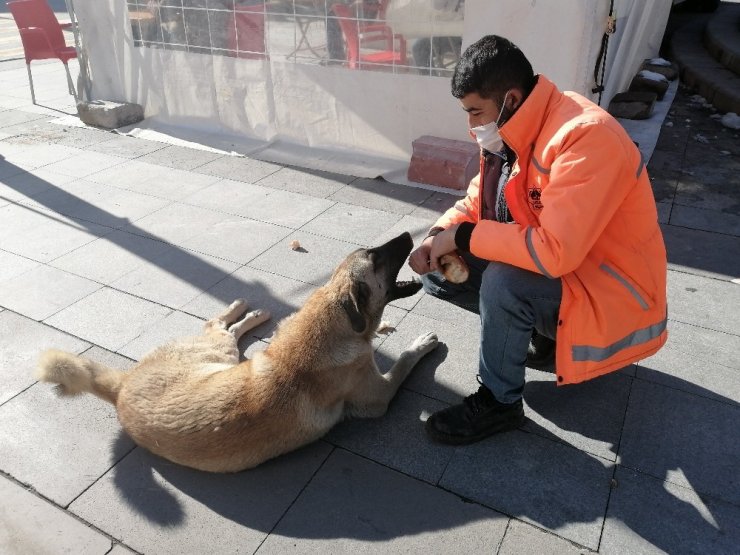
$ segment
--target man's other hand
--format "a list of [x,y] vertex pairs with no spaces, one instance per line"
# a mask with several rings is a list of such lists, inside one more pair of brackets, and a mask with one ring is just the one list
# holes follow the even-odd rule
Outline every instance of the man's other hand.
[[441,271],[441,268],[439,260],[442,256],[448,253],[455,252],[456,248],[455,237],[457,231],[458,225],[453,225],[434,236],[429,254],[429,264],[431,271]]
[[419,247],[410,254],[409,261],[409,265],[413,271],[420,275],[421,275],[431,272],[430,263],[430,254],[434,237],[430,236],[424,239]]

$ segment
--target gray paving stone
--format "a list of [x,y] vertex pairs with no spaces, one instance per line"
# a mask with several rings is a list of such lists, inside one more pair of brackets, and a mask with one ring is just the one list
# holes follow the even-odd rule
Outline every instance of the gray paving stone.
[[58,396],[52,386],[38,383],[0,407],[0,464],[2,471],[31,486],[38,492],[62,506],[66,506],[100,477],[133,447],[133,443],[125,436],[116,441],[120,431],[114,406],[92,395],[65,398]]
[[15,135],[6,141],[14,144],[37,145],[52,144],[80,149],[112,139],[116,136],[111,133],[91,128],[69,127],[47,122],[43,120],[38,120],[23,128],[6,128],[5,132],[13,129]]
[[12,109],[6,110],[0,113],[0,129],[5,128],[9,126],[45,118],[43,114],[30,113],[23,111]]
[[176,311],[175,311],[148,328],[143,330],[140,336],[119,349],[120,354],[135,360],[141,360],[144,356],[158,347],[176,339],[199,335],[203,332],[204,320]]
[[738,334],[736,314],[736,307],[740,306],[740,287],[736,284],[730,282],[669,270],[668,279],[669,317],[675,320],[715,330],[733,334]]
[[183,203],[261,221],[296,229],[311,221],[335,203],[331,201],[302,195],[294,193],[232,180],[221,180],[210,186],[197,192],[182,200]]
[[40,266],[38,262],[4,251],[0,251],[0,283],[31,270]]
[[105,475],[71,505],[70,510],[137,551],[162,554],[254,552],[325,459],[331,447],[320,442],[298,451],[268,462],[252,470],[233,474],[213,474],[195,471],[166,461],[137,448],[111,471]]
[[250,183],[254,183],[280,170],[282,166],[262,161],[244,157],[232,156],[225,156],[210,162],[193,169],[196,172]]
[[398,214],[406,215],[412,212],[433,194],[431,191],[387,182],[381,179],[358,179],[335,193],[329,198],[340,202]]
[[215,152],[172,145],[167,145],[161,142],[161,148],[140,157],[137,161],[173,168],[180,170],[190,170],[224,156],[223,154]]
[[555,438],[580,450],[615,462],[631,385],[631,378],[618,373],[609,374],[579,384],[557,387],[552,375],[528,369],[524,394],[525,406],[525,413],[528,419],[522,429],[550,438]]
[[42,555],[50,553],[73,553],[83,555],[101,555],[107,553],[111,546],[111,541],[107,538],[58,508],[4,477],[0,476],[0,496],[3,500],[0,510],[0,552],[9,555]]
[[117,156],[129,159],[137,158],[161,149],[166,145],[162,143],[129,137],[121,135],[114,135],[111,139],[100,143],[93,144],[87,147],[86,150]]
[[136,363],[136,361],[97,346],[92,346],[81,354],[87,358],[95,361],[115,369],[122,370],[130,370]]
[[309,169],[285,167],[258,181],[259,185],[293,192],[314,197],[325,198],[330,196],[355,179],[355,177]]
[[54,163],[44,166],[50,171],[81,178],[91,174],[126,162],[126,158],[93,152],[87,152],[83,152]]
[[673,388],[732,404],[740,404],[740,382],[737,378],[740,367],[740,336],[715,331],[670,320],[668,324],[668,342],[658,353],[640,362],[637,368],[637,377]]
[[405,388],[423,395],[449,403],[458,403],[461,399],[477,390],[476,376],[478,367],[479,325],[478,315],[473,314],[461,314],[461,319],[455,322],[438,321],[419,315],[412,311],[399,325],[394,333],[389,336],[378,349],[377,362],[383,372],[387,371],[400,354],[405,349],[421,334],[430,331],[436,333],[440,343],[436,349],[423,358],[404,384]]
[[136,160],[131,160],[123,164],[106,169],[87,176],[87,180],[110,185],[135,192],[172,200],[179,200],[196,192],[203,188],[220,180],[220,178],[143,162]]
[[203,291],[213,286],[236,269],[238,264],[202,254],[192,252],[170,246],[159,254],[151,263],[142,265],[112,282],[112,287],[149,300],[174,308],[179,308],[195,298]]
[[680,553],[696,555],[737,553],[737,547],[740,543],[740,509],[735,505],[731,505],[705,496],[701,496],[691,489],[664,482],[619,466],[616,475],[618,486],[612,491],[599,552],[607,554],[640,553]]
[[116,230],[104,237],[91,242],[50,262],[50,265],[104,284],[108,285],[117,279],[146,264],[157,264],[159,255],[171,248],[169,244],[128,233],[120,230]]
[[427,230],[432,227],[439,217],[455,204],[459,200],[462,198],[463,192],[459,194],[451,194],[434,192],[416,208],[411,212],[411,216],[425,220]]
[[349,204],[337,203],[317,217],[303,226],[302,230],[317,235],[348,241],[368,247],[376,245],[374,240],[386,230],[396,224],[400,220],[400,215]]
[[168,308],[153,303],[109,288],[103,288],[61,311],[47,320],[48,324],[62,330],[66,331],[112,351],[116,351],[140,335],[142,331],[171,312]]
[[740,501],[740,482],[737,471],[740,466],[740,444],[737,440],[737,423],[740,418],[740,407],[730,405],[660,385],[635,379],[632,390],[620,448],[619,462],[624,466],[679,485],[689,487],[701,494],[708,494],[735,504]]
[[[250,262],[247,266],[270,272],[304,282],[316,285],[324,285],[340,262],[361,245],[318,236],[301,231],[291,233],[284,239]],[[290,243],[294,240],[298,240],[302,248],[297,251],[291,250]]]
[[668,255],[669,267],[687,273],[700,275],[722,279],[732,279],[740,276],[740,257],[728,255],[729,253],[740,252],[740,238],[721,234],[667,225],[662,227],[664,239]]
[[[9,164],[10,168],[2,173],[0,175],[9,175],[13,165],[23,169],[32,169],[63,162],[84,154],[84,152],[76,148],[54,144],[36,144],[32,145],[12,143],[6,140],[0,143],[0,152],[5,160],[3,164]],[[67,172],[57,171],[51,167],[46,168],[56,173],[74,175]]]
[[53,215],[47,212],[20,205],[8,205],[0,209],[0,221],[10,222],[10,225],[0,227],[0,248],[40,262],[47,262],[109,233],[112,229],[89,222],[80,221],[61,215]]
[[657,202],[656,206],[658,213],[658,222],[661,224],[668,224],[672,207],[672,203],[668,202]]
[[390,405],[387,413],[379,418],[346,420],[333,429],[325,439],[329,442],[386,466],[433,484],[438,482],[454,451],[454,447],[435,443],[428,439],[424,430],[424,424],[431,413],[446,408],[446,404],[420,395],[410,391],[401,389]]
[[0,314],[0,367],[3,373],[3,378],[0,382],[0,405],[33,384],[35,380],[33,373],[38,356],[44,350],[50,348],[60,349],[75,353],[80,353],[88,348],[89,344],[79,339],[62,332],[4,309]]
[[116,544],[113,548],[107,555],[133,555],[135,552],[129,549],[121,544]]
[[31,161],[24,161],[11,163],[2,158],[3,153],[0,150],[0,179],[3,179],[17,175],[38,167],[39,166]]
[[537,554],[560,555],[581,555],[592,552],[591,550],[578,546],[552,533],[540,529],[515,519],[511,519],[497,555],[528,555]]
[[182,307],[183,311],[208,319],[212,318],[223,311],[230,303],[239,298],[245,299],[250,309],[259,309],[268,310],[271,314],[271,319],[249,332],[250,336],[265,337],[270,335],[281,320],[299,309],[314,290],[316,286],[246,266],[234,272]]
[[685,206],[674,204],[671,214],[670,223],[672,225],[721,233],[737,237],[740,236],[740,216],[734,214],[700,208]]
[[20,202],[35,198],[40,194],[53,188],[62,186],[74,180],[73,177],[55,173],[39,168],[0,179],[0,198],[13,201]]
[[124,228],[124,231],[147,236],[211,256],[222,258],[235,263],[244,264],[267,250],[290,233],[289,228],[182,204],[173,204]]
[[8,308],[35,320],[42,320],[96,291],[101,285],[86,279],[46,265],[42,265],[0,283],[0,304]]
[[460,448],[456,451],[440,482],[441,487],[509,515],[552,531],[562,537],[594,550],[598,547],[604,513],[606,508],[613,469],[612,464],[555,441],[551,441],[529,433],[515,431],[495,436],[480,443]]
[[302,553],[401,553],[420,552],[457,553],[461,552],[478,553],[488,552],[501,541],[508,519],[479,505],[465,502],[453,495],[346,452],[340,450],[333,453],[260,548],[259,554],[282,553],[297,548]]
[[740,182],[737,177],[737,171],[724,168],[711,168],[705,165],[699,174],[681,176],[678,181],[675,199],[676,204],[723,212],[740,216],[740,193],[738,189]]
[[87,221],[113,228],[119,228],[150,214],[169,204],[170,201],[84,180],[78,180],[67,184],[62,188],[53,188],[37,195],[25,204],[44,209],[73,218]]

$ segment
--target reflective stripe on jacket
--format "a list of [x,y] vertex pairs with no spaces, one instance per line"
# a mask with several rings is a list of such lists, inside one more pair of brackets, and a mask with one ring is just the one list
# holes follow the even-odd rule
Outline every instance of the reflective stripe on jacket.
[[476,222],[470,241],[470,252],[480,258],[507,263],[553,278],[562,278],[563,292],[558,325],[556,363],[559,384],[580,382],[623,367],[656,352],[667,341],[666,254],[652,190],[641,154],[621,125],[603,109],[576,93],[559,91],[553,83],[540,74],[536,86],[512,118],[501,127],[501,136],[517,157],[504,195],[515,222],[507,224],[481,219],[482,189],[496,184],[481,183],[480,174],[470,182],[467,195],[437,221],[435,227],[445,228],[464,221]]

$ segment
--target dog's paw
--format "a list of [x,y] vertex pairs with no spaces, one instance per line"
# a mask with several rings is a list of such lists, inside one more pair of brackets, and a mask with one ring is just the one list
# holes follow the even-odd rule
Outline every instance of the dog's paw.
[[240,298],[233,301],[229,307],[229,311],[242,313],[247,310],[248,305],[245,299]]
[[438,339],[436,334],[432,332],[427,332],[416,339],[411,345],[410,350],[416,351],[425,354],[432,351],[438,344]]

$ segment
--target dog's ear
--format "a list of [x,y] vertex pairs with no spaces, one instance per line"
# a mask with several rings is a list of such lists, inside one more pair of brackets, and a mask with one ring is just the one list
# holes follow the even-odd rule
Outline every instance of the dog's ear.
[[342,300],[341,304],[348,316],[353,330],[358,333],[364,332],[367,326],[366,318],[363,313],[369,296],[369,288],[367,284],[363,282],[354,282],[348,295]]

